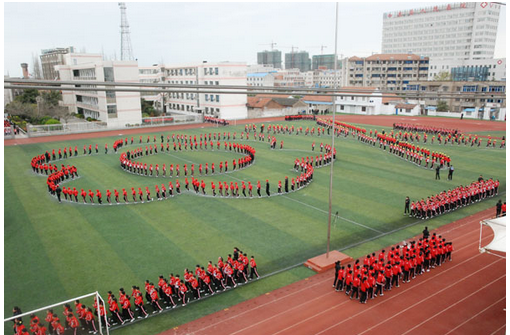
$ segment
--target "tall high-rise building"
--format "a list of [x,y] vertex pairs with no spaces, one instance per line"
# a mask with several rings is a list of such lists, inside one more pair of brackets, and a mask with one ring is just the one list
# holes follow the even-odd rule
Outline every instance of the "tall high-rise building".
[[286,53],[285,56],[285,69],[298,69],[302,72],[306,72],[311,70],[311,61],[309,57],[309,53],[305,51],[300,51],[302,52],[296,52]]
[[436,59],[479,59],[492,58],[494,54],[499,17],[501,5],[493,2],[463,2],[383,13],[383,27],[382,54],[398,54],[411,53]]
[[258,52],[257,55],[257,64],[262,65],[269,65],[275,68],[277,68],[281,69],[282,67],[282,62],[281,51],[275,50],[271,50],[273,51],[266,51]]
[[[312,70],[316,70],[320,68],[322,69],[326,69],[330,70],[334,69],[335,65],[335,55],[333,54],[328,54],[326,55],[316,55],[312,56]],[[340,62],[338,62],[337,67],[340,68]]]
[[58,71],[55,70],[55,66],[64,64],[64,55],[70,53],[74,53],[75,51],[73,46],[66,48],[62,48],[46,49],[41,51],[41,57],[40,55],[41,64],[43,75],[44,80],[53,80],[58,79]]

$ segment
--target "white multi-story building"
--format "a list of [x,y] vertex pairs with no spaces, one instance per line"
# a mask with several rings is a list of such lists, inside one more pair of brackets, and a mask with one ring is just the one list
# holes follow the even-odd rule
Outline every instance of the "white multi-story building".
[[58,79],[58,72],[54,69],[58,65],[64,65],[64,55],[70,53],[76,52],[73,46],[66,48],[60,48],[46,49],[41,51],[41,56],[40,56],[42,72],[44,80],[54,80]]
[[292,69],[287,69],[279,71],[275,75],[275,87],[306,87],[307,77],[305,73],[301,72],[296,67]]
[[450,74],[452,80],[457,81],[506,81],[506,58],[500,58],[498,59],[485,59],[463,60],[451,60],[431,59],[429,62],[429,71],[428,80],[434,80],[435,77],[441,73],[446,73]]
[[[167,112],[171,112],[183,114],[193,114],[202,113],[207,116],[212,116],[223,119],[243,119],[247,117],[247,96],[243,94],[201,93],[179,92],[183,89],[176,88],[171,90],[166,100]],[[180,65],[165,65],[164,70],[164,75],[166,83],[170,84],[191,85],[207,85],[214,89],[219,85],[247,86],[247,67],[246,63],[236,62],[220,62],[210,63],[205,62]]]
[[313,82],[312,86],[316,87],[327,88],[341,87],[343,82],[342,75],[342,71],[337,69],[337,71],[328,69],[320,69],[312,71],[313,75]]
[[[157,84],[164,83],[164,65],[153,64],[155,65],[143,67],[139,67],[138,71],[139,73],[139,82],[144,84],[157,83]],[[154,108],[163,111],[164,99],[163,94],[154,92],[141,92],[140,95],[145,100],[153,103]]]
[[262,72],[260,73],[248,73],[247,76],[247,85],[250,86],[260,86],[273,87],[275,82],[275,77],[273,73],[266,73]]
[[[342,87],[341,90],[348,90],[349,92],[335,98],[335,108],[337,113],[343,113],[365,115],[386,115],[403,113],[405,115],[419,115],[420,111],[419,105],[404,103],[403,99],[394,94],[384,94],[375,87]],[[333,108],[332,98],[330,97],[312,95],[303,97],[303,101],[309,105],[309,109],[313,110],[326,111],[331,112]]]
[[247,65],[247,73],[273,73],[278,71],[281,70],[270,65],[258,64]]
[[437,59],[474,59],[493,58],[501,4],[493,2],[460,2],[413,9],[389,12],[383,14],[383,26],[382,53],[411,53]]
[[[63,91],[63,105],[68,107],[71,112],[82,114],[85,118],[90,117],[107,123],[108,128],[118,128],[141,123],[140,92],[107,92],[99,91]],[[101,54],[81,54],[67,53],[64,59],[65,64],[56,66],[61,81],[76,81],[75,87],[98,87],[89,85],[79,85],[80,81],[118,82],[133,83],[139,82],[138,65],[136,61],[103,61]]]

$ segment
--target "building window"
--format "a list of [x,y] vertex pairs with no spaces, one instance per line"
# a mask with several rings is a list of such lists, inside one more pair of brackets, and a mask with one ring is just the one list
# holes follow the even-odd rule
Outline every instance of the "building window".
[[106,82],[114,82],[114,72],[112,67],[105,67],[104,70],[104,78]]
[[219,102],[219,97],[221,96],[217,95],[216,96],[216,102]]
[[205,101],[209,101],[209,95],[207,94],[205,94]]
[[489,88],[489,92],[505,92],[505,87],[503,86],[490,86]]
[[216,67],[215,70],[215,75],[218,75],[219,73],[219,68]]
[[366,107],[364,106],[362,106],[361,109],[362,112],[366,112]]
[[116,105],[109,105],[107,106],[108,118],[116,118],[117,116],[117,110]]
[[344,105],[340,105],[340,110],[344,110]]
[[464,84],[462,92],[463,91],[464,92],[477,92],[477,85],[465,85]]

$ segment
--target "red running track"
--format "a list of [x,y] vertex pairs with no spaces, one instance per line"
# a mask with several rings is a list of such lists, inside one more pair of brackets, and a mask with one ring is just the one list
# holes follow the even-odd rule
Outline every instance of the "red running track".
[[[342,292],[335,292],[332,286],[333,270],[306,279],[194,321],[164,332],[161,335],[180,334],[355,334],[375,334],[379,335],[408,334],[459,334],[474,335],[505,334],[506,322],[505,308],[506,300],[506,268],[504,259],[490,254],[478,253],[479,221],[494,215],[494,209],[489,209],[432,231],[452,242],[454,246],[453,259],[407,283],[401,283],[399,288],[395,288],[365,304],[350,299]],[[488,244],[492,237],[492,231],[484,226],[483,245]]]
[[[506,131],[506,122],[501,122],[477,120],[460,120],[452,118],[422,117],[372,115],[368,116],[362,115],[338,115],[335,120],[349,123],[353,123],[382,126],[392,128],[393,124],[400,122],[434,126],[460,130],[461,132],[474,133],[482,131]],[[152,133],[173,131],[196,128],[213,127],[218,130],[222,128],[210,123],[179,125],[157,127],[139,128],[130,128],[108,131],[47,136],[30,138],[4,139],[5,146],[59,141],[83,139],[114,136],[121,134],[121,136],[130,136],[136,134]],[[237,120],[235,124],[244,124],[270,122],[284,122],[284,117],[273,117],[271,118],[261,118],[255,119]],[[318,117],[323,117],[330,118],[330,115],[323,116],[319,115]]]

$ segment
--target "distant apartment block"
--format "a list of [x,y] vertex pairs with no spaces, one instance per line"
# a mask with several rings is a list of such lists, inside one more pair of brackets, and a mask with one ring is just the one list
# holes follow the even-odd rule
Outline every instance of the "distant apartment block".
[[506,58],[500,58],[498,59],[461,60],[439,60],[431,59],[429,63],[429,80],[433,80],[438,75],[442,73],[449,73],[451,80],[458,81],[506,81]]
[[67,48],[60,48],[46,49],[41,51],[40,59],[43,76],[44,80],[54,80],[58,79],[58,71],[55,70],[55,66],[60,65],[64,65],[64,55],[70,53],[75,53],[74,47],[69,47]]
[[258,52],[257,55],[257,64],[262,65],[272,66],[272,67],[280,69],[282,68],[282,56],[281,51],[275,50],[271,50],[273,51],[266,51]]
[[[333,70],[335,67],[335,55],[333,54],[328,54],[326,55],[316,55],[312,56],[312,70],[325,69]],[[341,63],[338,62],[337,67],[338,70],[341,67]]]
[[398,11],[383,13],[382,53],[411,53],[436,59],[476,59],[493,58],[501,5],[496,2],[459,2]]
[[[493,117],[501,120],[506,112],[506,82],[476,81],[414,81],[407,84],[406,91],[423,93],[423,98],[419,98],[424,111],[436,110],[439,101],[445,101],[448,105],[450,112],[461,113],[465,113],[468,117],[474,114],[478,118],[483,118],[488,119]],[[444,94],[445,98],[437,97],[437,94]],[[434,93],[428,95],[426,93]]]
[[275,82],[275,77],[274,73],[260,72],[262,73],[248,73],[247,76],[247,85],[250,86],[261,86],[270,87],[274,86]]
[[310,72],[313,74],[313,80],[312,85],[308,85],[311,87],[324,88],[328,88],[341,87],[343,84],[343,74],[341,70],[336,70],[338,71],[326,69],[318,69]]
[[429,58],[410,54],[376,54],[365,58],[353,57],[344,60],[345,65],[342,70],[344,86],[361,87],[374,87],[381,90],[394,91],[401,91],[410,81],[417,80],[428,80]]
[[305,51],[300,51],[302,52],[296,52],[286,53],[285,56],[285,69],[287,70],[294,69],[298,69],[302,72],[306,72],[311,70],[311,61],[309,55],[309,53]]
[[287,69],[279,71],[275,74],[275,78],[274,85],[276,87],[305,87],[309,86],[311,81],[306,78],[311,76],[307,76],[307,72],[302,72],[296,68],[292,69]]

